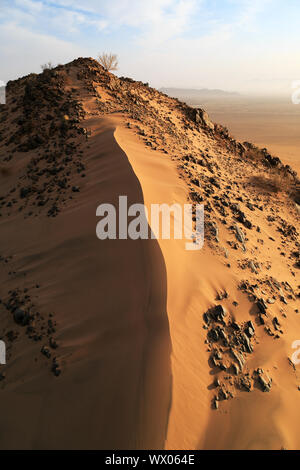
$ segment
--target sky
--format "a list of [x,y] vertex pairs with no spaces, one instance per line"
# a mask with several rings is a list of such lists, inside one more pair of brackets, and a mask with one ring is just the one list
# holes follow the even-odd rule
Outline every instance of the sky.
[[294,0],[52,0],[0,0],[0,84],[27,74],[41,72],[41,65],[50,61],[55,65],[68,62],[78,57],[96,57],[103,52],[117,53],[119,62],[118,76],[127,76],[150,83],[153,87],[214,88],[243,93],[273,94],[277,93],[290,94],[293,81],[300,80],[300,0]]

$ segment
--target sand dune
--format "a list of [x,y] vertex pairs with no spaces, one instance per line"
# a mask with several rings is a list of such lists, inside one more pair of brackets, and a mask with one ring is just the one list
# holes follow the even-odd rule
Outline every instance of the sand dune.
[[[53,312],[58,323],[59,359],[64,370],[60,378],[50,375],[44,361],[33,362],[32,355],[39,355],[39,349],[24,341],[14,345],[13,360],[9,361],[6,370],[10,381],[1,392],[1,448],[118,448],[163,447],[171,389],[169,329],[166,313],[166,278],[164,261],[156,241],[98,241],[95,235],[96,220],[95,211],[101,201],[115,203],[120,192],[127,195],[129,201],[143,202],[142,191],[126,157],[114,140],[112,125],[102,121],[84,156],[92,171],[82,187],[80,203],[65,209],[63,223],[58,218],[46,221],[18,218],[1,221],[1,244],[3,253],[14,253],[14,264],[17,277],[25,276],[21,283],[25,287],[35,285],[37,278],[41,284],[36,306],[42,311]],[[9,290],[15,281],[2,282],[2,293]],[[11,247],[21,247],[16,254]],[[153,380],[153,376],[162,378]]]
[[[0,382],[0,448],[51,449],[55,448],[114,449],[299,449],[299,370],[289,362],[292,342],[300,338],[298,269],[297,260],[299,221],[295,196],[297,177],[268,155],[258,152],[253,160],[250,152],[212,123],[207,116],[138,82],[118,78],[104,70],[93,59],[79,59],[53,71],[8,84],[8,106],[1,109],[1,140],[0,295],[1,335],[9,344],[5,377]],[[119,195],[128,195],[128,203],[144,203],[149,208],[152,203],[183,204],[197,201],[205,203],[205,247],[199,251],[185,251],[185,240],[99,240],[96,236],[96,208],[102,203],[118,204]],[[20,101],[18,109],[27,113],[27,125],[11,111],[13,97]],[[216,305],[227,314],[220,320],[203,314]],[[260,186],[258,177],[282,184],[275,192],[272,185]],[[243,355],[244,363],[238,368],[229,352]],[[260,368],[273,380],[265,384],[260,379]],[[20,322],[16,314],[20,306],[28,316]],[[41,87],[45,101],[38,101]],[[37,125],[42,141],[35,138]]]
[[[168,298],[167,302],[173,351],[172,356],[173,387],[172,403],[166,449],[192,449],[196,448],[217,449],[278,449],[286,443],[296,448],[300,445],[297,436],[297,423],[300,416],[295,419],[296,408],[295,404],[299,399],[297,387],[294,385],[293,400],[286,402],[281,398],[281,394],[290,394],[291,381],[285,382],[289,366],[287,360],[295,333],[299,328],[298,321],[294,321],[290,334],[284,345],[264,341],[251,366],[263,365],[274,372],[274,365],[278,366],[278,359],[281,364],[278,382],[281,393],[277,389],[272,398],[256,391],[250,396],[246,392],[217,416],[210,408],[210,391],[207,385],[210,369],[205,357],[206,353],[204,341],[198,341],[204,337],[201,321],[201,313],[207,310],[218,293],[230,288],[230,296],[239,300],[240,305],[239,310],[249,311],[252,305],[239,294],[237,287],[240,274],[232,275],[224,263],[218,262],[208,249],[197,252],[189,252],[184,249],[183,241],[173,240],[159,240],[167,268]],[[187,198],[186,189],[178,178],[174,166],[164,155],[141,149],[140,144],[129,131],[119,126],[116,133],[116,139],[126,153],[142,187],[146,205],[165,201],[169,204],[178,203],[184,204]],[[292,432],[285,426],[285,420],[296,423]],[[240,312],[235,316],[238,321],[244,318]],[[230,312],[234,311],[230,302],[226,304]]]

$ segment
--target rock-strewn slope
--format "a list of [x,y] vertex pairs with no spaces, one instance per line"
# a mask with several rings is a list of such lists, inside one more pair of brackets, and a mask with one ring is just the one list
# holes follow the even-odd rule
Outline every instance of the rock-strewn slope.
[[[291,343],[300,338],[299,309],[299,275],[300,259],[299,234],[299,181],[295,172],[266,150],[234,140],[225,128],[211,122],[204,110],[192,108],[151,88],[146,84],[110,74],[92,59],[77,59],[69,64],[23,78],[7,84],[7,103],[0,108],[0,221],[3,236],[0,251],[1,276],[0,313],[2,320],[0,335],[8,343],[8,365],[1,368],[2,403],[9,399],[5,391],[27,393],[22,382],[27,382],[45,404],[50,396],[52,404],[42,420],[42,439],[36,441],[39,430],[38,419],[34,420],[25,446],[79,446],[162,447],[167,438],[167,447],[251,447],[251,438],[257,431],[253,424],[243,441],[235,436],[236,416],[246,391],[255,394],[249,405],[252,414],[261,407],[259,394],[267,393],[285,404],[280,408],[290,416],[292,412],[286,408],[289,397],[295,397],[300,385],[296,367],[287,359],[292,355]],[[109,297],[101,304],[92,261],[97,244],[94,230],[96,205],[128,192],[136,203],[151,197],[143,182],[143,176],[126,146],[131,139],[149,159],[172,165],[185,193],[183,202],[203,203],[205,207],[205,250],[202,258],[189,258],[186,275],[197,281],[200,271],[203,287],[190,294],[185,284],[177,285],[178,290],[187,291],[182,303],[188,316],[190,295],[199,302],[191,324],[186,318],[183,331],[173,309],[172,296],[176,297],[164,243],[160,247],[164,259],[152,264],[148,255],[137,256],[132,272],[138,277],[125,275],[119,282],[122,289],[129,290],[123,299],[129,311],[122,320],[122,361],[101,346],[109,330],[117,345],[118,322],[113,326],[108,318],[116,313]],[[59,425],[59,420],[52,418],[53,407],[63,406],[57,397],[60,387],[68,394],[74,389],[79,374],[88,378],[80,414],[83,425],[89,423],[91,409],[95,410],[98,426],[94,423],[89,437],[55,436],[55,426],[47,435],[46,420]],[[118,410],[124,417],[121,430],[115,433],[116,417],[111,418],[111,431],[104,435],[110,415],[104,411],[115,403],[111,395],[122,383],[109,370],[109,363],[117,368],[129,357],[135,357],[130,376],[135,384],[145,380],[144,388],[135,388],[139,405],[132,423],[124,410],[136,407],[124,390]],[[163,332],[164,377],[173,377],[173,402],[169,378],[162,388],[153,389],[153,378],[160,368],[151,361],[151,344],[157,345],[156,327],[152,330],[146,317],[144,321],[138,319],[144,300],[136,306],[136,299],[147,285],[160,306],[153,314]],[[296,446],[298,429],[285,433],[284,429],[290,425],[288,416],[287,422],[279,425],[274,439],[268,435],[269,427],[253,446],[261,447]],[[105,253],[100,250],[94,264],[100,267],[105,258],[106,270],[100,269],[100,280],[112,294],[114,278],[106,275],[110,261],[113,267],[118,264],[109,248],[105,247]],[[109,385],[106,391],[92,373],[95,350]],[[166,299],[153,277],[153,272],[163,272],[165,262],[168,276],[159,285],[168,284],[167,318],[164,304]],[[121,150],[112,143],[114,128],[122,129],[123,146],[132,167],[119,157]],[[218,263],[223,281],[212,284],[205,263],[201,265],[201,260]],[[181,353],[196,333],[199,344],[198,359],[203,365],[198,369],[190,352]],[[132,335],[126,336],[128,324],[133,321],[140,333],[141,348],[127,345]],[[103,398],[101,406],[88,405],[88,388],[94,385]],[[205,422],[199,426],[188,422],[196,411],[197,395]],[[214,427],[222,423],[228,430],[227,439],[214,437]],[[188,373],[201,376],[199,387],[182,379]],[[168,189],[169,174],[161,172],[160,177],[172,200],[172,183]],[[154,400],[158,411],[154,419],[148,411],[148,401]],[[187,415],[182,404],[192,397],[195,401]],[[92,294],[87,308],[93,311],[84,318],[89,288]],[[42,393],[37,383],[46,379],[47,386]],[[16,445],[20,442],[22,433],[18,425]],[[139,269],[147,273],[147,282],[139,274]],[[25,346],[26,360],[18,360]],[[99,341],[94,340],[92,324],[96,329]],[[162,394],[161,404],[155,397],[159,389]],[[133,284],[139,278],[140,286],[132,291]],[[97,322],[96,303],[102,312]],[[134,321],[130,315],[131,308],[137,313]],[[122,256],[125,246],[121,245],[118,256]],[[142,244],[146,254],[150,246]],[[171,342],[174,354],[169,358]],[[142,366],[138,360],[148,358]],[[180,434],[181,423],[185,436]]]

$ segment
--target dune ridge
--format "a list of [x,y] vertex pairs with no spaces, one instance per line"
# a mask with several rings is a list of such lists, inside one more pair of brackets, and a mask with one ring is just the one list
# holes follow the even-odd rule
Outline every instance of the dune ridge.
[[[93,59],[78,59],[68,64],[7,84],[7,104],[0,109],[1,203],[1,271],[1,335],[8,343],[8,359],[0,385],[1,448],[222,449],[299,448],[299,374],[289,361],[292,342],[300,337],[299,309],[299,241],[298,177],[291,167],[284,165],[265,150],[235,141],[222,126],[212,122],[204,110],[196,110],[141,83],[109,74]],[[186,252],[183,240],[98,240],[96,236],[96,207],[103,202],[117,204],[119,195],[127,195],[129,203],[205,203],[205,247],[199,252]],[[216,305],[225,316],[217,320],[211,312]],[[244,359],[240,366],[234,359],[239,353]]]

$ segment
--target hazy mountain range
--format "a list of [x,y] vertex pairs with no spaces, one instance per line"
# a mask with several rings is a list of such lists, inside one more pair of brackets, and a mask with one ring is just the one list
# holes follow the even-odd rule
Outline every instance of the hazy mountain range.
[[223,90],[217,89],[195,89],[177,88],[167,87],[165,88],[160,88],[159,92],[160,91],[172,97],[177,98],[183,100],[196,100],[201,99],[199,100],[207,99],[230,98],[239,96],[239,94],[235,92],[227,92]]

